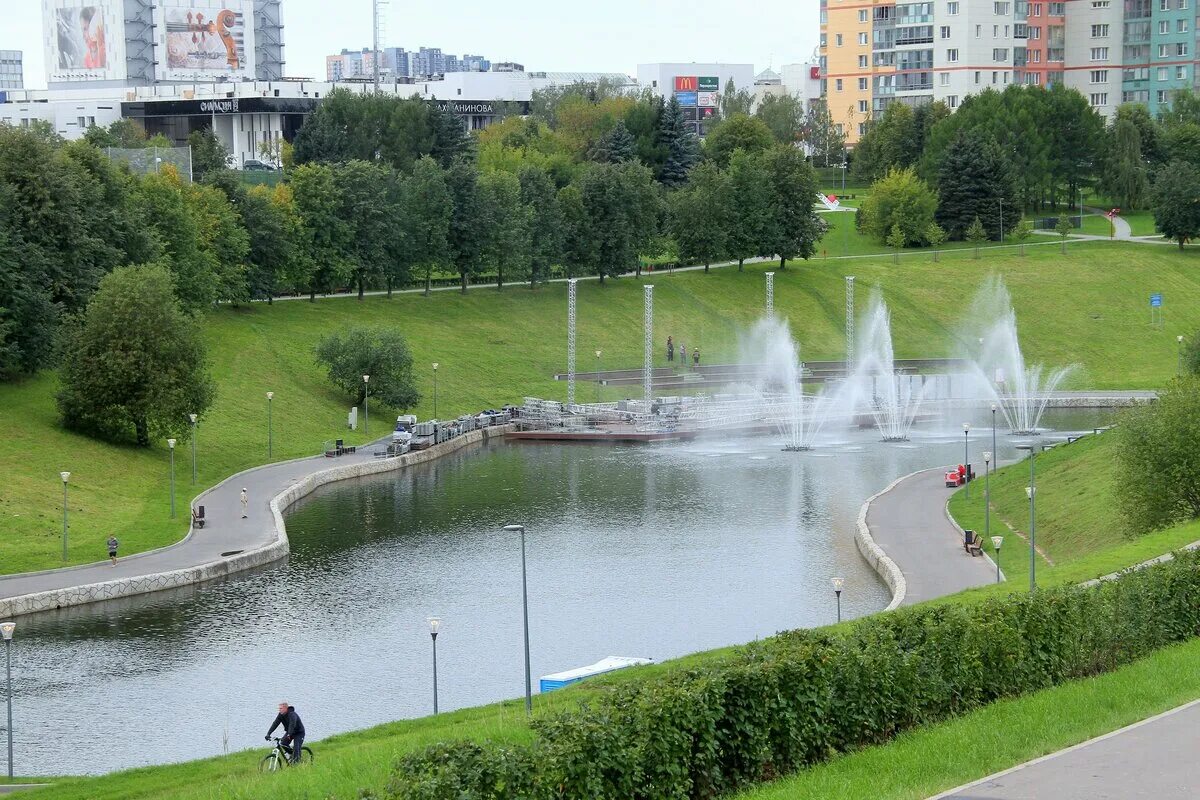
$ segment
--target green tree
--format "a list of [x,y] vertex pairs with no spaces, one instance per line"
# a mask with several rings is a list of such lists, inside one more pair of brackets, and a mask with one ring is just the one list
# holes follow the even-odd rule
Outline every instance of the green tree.
[[191,215],[197,222],[199,253],[212,268],[216,289],[215,299],[219,301],[240,302],[249,299],[249,289],[247,281],[246,259],[249,249],[249,238],[239,215],[223,192],[211,186],[192,184],[181,187]]
[[863,231],[881,243],[886,242],[894,227],[899,227],[904,237],[904,246],[920,246],[926,242],[925,235],[933,221],[938,204],[937,196],[927,184],[918,178],[913,168],[893,169],[883,178],[872,185],[870,192],[860,207],[861,213],[860,226]]
[[298,165],[290,174],[288,184],[291,188],[293,202],[300,225],[301,263],[309,268],[294,277],[297,288],[308,292],[310,301],[314,301],[316,292],[329,292],[349,277],[351,269],[348,258],[353,233],[340,214],[341,200],[333,167],[327,164],[311,163]]
[[987,233],[980,219],[976,217],[967,229],[964,237],[966,241],[973,245],[973,258],[977,260],[979,257],[981,245],[988,240]]
[[[402,411],[414,407],[420,400],[413,373],[413,358],[406,339],[399,331],[391,328],[378,329],[355,327],[321,338],[314,350],[316,361],[327,368],[329,380],[353,400],[354,405],[361,406],[368,393],[393,408]],[[370,382],[363,382],[362,375],[370,375]]]
[[658,133],[658,141],[665,154],[662,167],[658,174],[658,181],[669,187],[676,187],[686,182],[688,174],[700,158],[698,137],[685,125],[682,109],[673,95],[661,115]]
[[712,262],[722,257],[726,252],[730,219],[729,207],[730,185],[728,175],[711,162],[706,162],[695,168],[687,186],[676,191],[671,200],[671,232],[677,245],[681,260],[702,263],[707,273]]
[[800,134],[800,140],[812,155],[812,162],[826,168],[843,164],[846,160],[845,135],[837,126],[829,112],[827,103],[822,99],[809,104]]
[[802,100],[790,95],[767,95],[760,103],[754,115],[765,124],[779,144],[795,144],[805,123],[805,114]]
[[602,285],[608,277],[615,277],[637,266],[637,258],[651,243],[657,230],[658,200],[649,170],[639,164],[626,163],[621,165],[593,164],[584,171],[578,183],[580,206],[574,207],[574,198],[566,196],[568,217],[575,226],[568,249],[570,259],[580,258],[587,271],[599,275]]
[[726,119],[738,114],[749,115],[753,106],[753,95],[745,90],[739,90],[731,78],[726,83],[721,94],[718,99],[717,113],[720,118]]
[[665,107],[663,99],[646,92],[629,110],[623,120],[629,132],[634,138],[638,159],[656,175],[660,174],[667,157],[666,147],[659,139],[658,133]]
[[481,207],[485,216],[485,234],[482,249],[483,264],[496,271],[498,289],[502,289],[505,280],[523,279],[529,274],[531,210],[521,201],[521,185],[517,176],[504,172],[496,172],[480,176],[480,189]]
[[114,122],[107,127],[89,126],[84,135],[84,140],[99,148],[117,148],[132,149],[141,148],[146,145],[147,137],[144,129],[133,119],[124,118]]
[[194,180],[200,180],[213,171],[229,169],[230,163],[230,154],[212,130],[208,128],[192,131],[188,137],[188,143],[191,149],[191,159],[192,175]]
[[520,184],[520,198],[529,215],[529,239],[528,243],[529,257],[529,276],[531,288],[549,279],[552,267],[561,261],[563,248],[564,223],[553,179],[545,170],[535,166],[527,166],[521,170],[518,176]]
[[1164,131],[1162,139],[1168,160],[1185,162],[1200,167],[1200,123],[1188,122],[1173,124]]
[[1032,234],[1034,230],[1034,226],[1032,221],[1027,219],[1022,219],[1013,231],[1013,237],[1018,243],[1021,256],[1025,257],[1025,248],[1026,242]]
[[1134,209],[1144,207],[1149,195],[1149,183],[1147,175],[1147,165],[1143,158],[1140,133],[1135,123],[1127,119],[1117,119],[1108,129],[1108,151],[1101,185],[1104,190],[1122,208]]
[[900,249],[904,247],[906,242],[906,235],[898,223],[893,225],[886,238],[886,242],[888,246],[893,248],[893,259],[894,263],[898,264],[898,258]]
[[582,182],[582,175],[580,181],[560,189],[557,195],[558,206],[563,220],[562,253],[562,261],[568,278],[586,273],[592,263],[591,238],[591,225],[580,186]]
[[765,165],[765,154],[750,154],[743,150],[735,150],[730,159],[728,174],[728,219],[725,245],[730,256],[738,259],[738,272],[742,271],[746,258],[773,254],[768,243],[772,219],[769,193],[765,189],[768,185],[769,175]]
[[344,241],[343,258],[356,287],[359,300],[364,298],[366,286],[386,276],[389,290],[393,283],[406,286],[409,278],[406,259],[398,256],[394,248],[403,247],[403,231],[400,218],[400,199],[392,189],[393,174],[388,167],[363,161],[353,160],[334,167],[334,185],[339,201],[336,213],[348,238]]
[[1155,182],[1153,205],[1156,227],[1164,236],[1177,242],[1181,251],[1185,243],[1200,236],[1200,173],[1195,166],[1185,162],[1177,161],[1169,164],[1161,170]]
[[709,132],[704,143],[704,156],[723,169],[727,167],[734,151],[739,149],[751,153],[765,152],[774,148],[776,143],[770,128],[760,119],[742,114],[736,114],[719,121]]
[[868,124],[867,131],[854,149],[853,172],[860,180],[873,182],[887,175],[890,170],[914,167],[921,154],[921,129],[916,121],[913,109],[902,103],[890,103],[878,120]]
[[824,234],[827,226],[812,210],[817,189],[815,174],[799,149],[784,146],[764,155],[768,178],[767,192],[770,199],[771,218],[766,239],[771,245],[768,249],[780,258],[780,269],[786,269],[787,259],[799,258],[808,259],[815,252],[816,244]]
[[148,446],[152,438],[186,434],[187,413],[202,413],[210,407],[215,392],[207,371],[204,341],[197,323],[184,312],[176,296],[170,271],[158,265],[118,268],[104,278],[89,305],[84,318],[67,333],[62,349],[61,388],[56,399],[64,426],[119,441],[132,433],[137,446]]
[[221,293],[220,266],[213,251],[202,244],[202,236],[212,241],[213,231],[204,232],[201,218],[174,170],[165,170],[158,174],[147,175],[142,180],[139,196],[141,217],[147,228],[164,247],[162,263],[169,268],[174,277],[172,284],[184,308],[191,310],[205,309],[215,303]]
[[977,219],[981,221],[989,239],[1001,239],[1001,230],[1011,230],[1020,218],[1020,198],[1009,164],[993,137],[979,130],[959,133],[943,159],[938,180],[939,204],[936,216],[938,222],[953,239],[963,239],[969,226]]
[[295,271],[295,261],[298,257],[299,223],[290,204],[278,197],[273,190],[265,186],[253,186],[245,194],[239,209],[249,240],[249,250],[247,254],[249,292],[252,299],[265,300],[270,304],[284,283]]
[[[3,220],[5,204],[0,202],[0,380],[11,380],[23,374],[31,374],[50,360],[53,342],[57,331],[59,312],[51,299],[49,288],[37,281],[31,281],[18,233],[10,230]],[[0,201],[4,200],[4,187],[0,186]]]
[[1200,378],[1188,376],[1171,383],[1155,403],[1130,409],[1121,415],[1121,424],[1115,427],[1118,443],[1114,479],[1114,491],[1126,523],[1131,532],[1142,533],[1195,519],[1200,513],[1200,462],[1196,455],[1200,450]]
[[432,273],[435,266],[449,262],[449,236],[451,220],[453,216],[453,199],[447,186],[444,171],[431,157],[426,156],[416,162],[404,196],[405,206],[403,220],[409,256],[413,265],[423,272],[425,285],[425,296],[430,296]]
[[1057,219],[1055,230],[1061,237],[1061,251],[1065,256],[1066,250],[1066,243],[1068,238],[1074,230],[1070,217],[1065,212],[1061,212]]
[[470,275],[478,273],[480,260],[487,235],[487,222],[480,194],[478,172],[474,165],[465,159],[458,159],[445,172],[446,183],[452,202],[452,210],[447,241],[450,261],[460,276],[462,293],[466,293]]
[[618,120],[612,130],[600,137],[595,143],[589,152],[589,159],[602,163],[619,163],[636,160],[638,156],[636,142],[623,120]]
[[935,262],[939,261],[940,249],[947,239],[947,233],[937,223],[931,221],[925,231],[924,238],[933,249],[934,259]]

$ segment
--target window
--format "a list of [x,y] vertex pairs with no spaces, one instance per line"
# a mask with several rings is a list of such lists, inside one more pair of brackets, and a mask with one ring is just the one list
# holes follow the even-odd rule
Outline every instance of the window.
[[959,101],[957,96],[947,96],[946,99],[947,106],[952,109],[957,107]]
[[[819,45],[822,49],[827,47],[827,33],[821,33],[819,39]],[[652,86],[657,88],[657,81],[652,81]]]
[[941,72],[939,80],[941,86],[948,86],[950,83],[950,72]]
[[94,116],[87,116],[87,127],[93,127],[97,124]]
[[864,23],[868,22],[868,10],[864,9],[860,9],[858,14],[858,18],[860,23]]
[[77,118],[77,124],[80,129],[85,129],[85,117],[81,116]]
[[1064,16],[1065,12],[1065,2],[1050,2],[1048,9],[1048,14],[1052,16]]
[[947,62],[951,63],[955,63],[959,61],[959,50],[956,48],[946,50],[946,58]]
[[1090,104],[1094,107],[1107,105],[1107,93],[1092,93],[1090,96]]
[[1160,11],[1169,11],[1171,8],[1171,0],[1159,0],[1159,7]]
[[839,92],[843,91],[843,79],[839,78],[835,80],[835,90]]
[[1179,10],[1185,10],[1189,7],[1188,4],[1188,0],[1179,0],[1178,5]]
[[858,79],[858,90],[867,90],[868,86],[868,79],[864,77]]
[[1188,32],[1189,25],[1187,19],[1178,19],[1177,22],[1177,33],[1184,33]]
[[945,39],[950,38],[951,34],[951,30],[949,26],[941,26],[940,31],[940,38]]
[[1101,83],[1106,83],[1108,79],[1108,70],[1092,70],[1090,73],[1090,82],[1094,84]]
[[1176,43],[1176,56],[1185,56],[1189,54],[1188,45],[1186,42]]
[[959,2],[947,2],[947,11],[948,15],[958,15],[960,6]]
[[837,132],[839,136],[844,134],[844,125],[841,123],[836,123],[835,126]]
[[1033,12],[1031,16],[1038,17],[1042,16],[1042,3],[1036,3],[1032,5]]
[[1156,79],[1159,81],[1166,81],[1168,78],[1168,67],[1159,67],[1156,71]]
[[1000,63],[1004,63],[1008,61],[1008,48],[997,48],[993,49],[992,58],[993,62]]
[[974,71],[974,82],[976,85],[980,84],[981,78],[981,71]]
[[835,35],[835,46],[840,47],[843,45],[843,36],[840,32]]
[[1156,98],[1158,103],[1163,104],[1169,102],[1170,94],[1168,90],[1158,90],[1156,93]]
[[993,38],[999,38],[999,32],[1000,26],[998,25],[993,25]]
[[1105,47],[1090,48],[1090,61],[1107,61],[1109,54],[1109,48]]
[[1187,66],[1181,66],[1176,66],[1176,72],[1175,76],[1177,80],[1187,80],[1188,75]]
[[858,55],[858,64],[859,68],[868,68],[868,55]]
[[1032,40],[1041,40],[1041,26],[1030,26],[1028,29],[1028,38]]
[[1012,74],[1008,72],[1004,72],[1003,74],[1002,72],[1003,81],[1004,85],[1009,83],[1010,74]]
[[1008,38],[1009,36],[1010,27],[1009,25],[1005,25],[1004,24],[1003,33],[1004,38]]
[[1163,58],[1170,57],[1171,53],[1171,46],[1168,44],[1158,44],[1158,57]]
[[860,136],[865,135],[867,128],[866,123],[858,123],[858,132]]
[[1109,34],[1109,24],[1097,24],[1091,26],[1091,38],[1106,38]]
[[982,25],[976,25],[975,28],[975,38],[980,38],[981,36]]
[[868,100],[858,100],[858,111],[861,113],[866,113],[868,110]]
[[1041,63],[1041,50],[1034,50],[1032,53],[1033,59],[1032,59],[1034,63]]
[[1161,35],[1169,34],[1170,30],[1170,22],[1167,20],[1160,20],[1158,26],[1158,33]]
[[993,5],[994,14],[1000,16],[1009,16],[1011,12],[1011,7],[1009,2],[1006,2],[997,0]]
[[997,71],[992,71],[991,75],[992,81],[991,79],[992,84],[998,84],[999,74]]
[[1110,0],[1092,0],[1091,4],[1091,8],[1096,9],[1106,9],[1110,7]]
[[858,35],[858,45],[866,45],[869,43],[868,34],[865,32],[860,32]]

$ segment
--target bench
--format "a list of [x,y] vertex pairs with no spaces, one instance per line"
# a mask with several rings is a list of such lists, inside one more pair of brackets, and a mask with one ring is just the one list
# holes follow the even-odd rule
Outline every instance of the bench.
[[981,540],[977,532],[967,528],[964,532],[964,551],[973,557],[978,557],[983,555]]
[[205,521],[205,507],[201,505],[192,509],[192,523],[193,527],[201,529],[204,527]]

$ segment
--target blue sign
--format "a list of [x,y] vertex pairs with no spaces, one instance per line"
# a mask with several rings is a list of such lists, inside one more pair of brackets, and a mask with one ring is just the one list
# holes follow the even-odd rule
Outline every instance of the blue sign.
[[1161,307],[1163,303],[1161,293],[1155,293],[1150,295],[1150,306],[1153,308]]
[[676,92],[675,96],[678,101],[680,106],[690,107],[694,107],[698,105],[698,92]]

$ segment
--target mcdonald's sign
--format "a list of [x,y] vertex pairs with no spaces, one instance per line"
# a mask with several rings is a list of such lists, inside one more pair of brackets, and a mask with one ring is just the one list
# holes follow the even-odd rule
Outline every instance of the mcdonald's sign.
[[675,76],[675,92],[694,92],[698,91],[699,85],[698,77],[694,76]]

